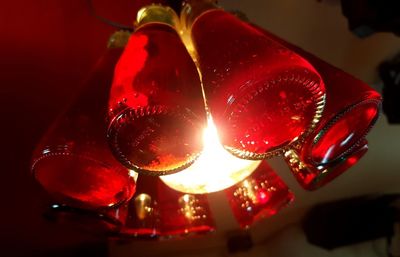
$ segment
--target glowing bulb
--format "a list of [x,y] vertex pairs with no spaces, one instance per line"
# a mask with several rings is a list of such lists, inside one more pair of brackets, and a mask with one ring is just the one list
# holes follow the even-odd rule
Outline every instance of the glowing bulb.
[[199,194],[214,192],[225,189],[241,181],[251,174],[258,166],[262,161],[253,161],[240,159],[232,155],[226,151],[220,142],[217,131],[217,129],[211,117],[208,117],[208,126],[204,131],[203,136],[204,148],[202,153],[196,162],[188,168],[178,173],[173,174],[160,177],[163,182],[173,189],[186,193]]

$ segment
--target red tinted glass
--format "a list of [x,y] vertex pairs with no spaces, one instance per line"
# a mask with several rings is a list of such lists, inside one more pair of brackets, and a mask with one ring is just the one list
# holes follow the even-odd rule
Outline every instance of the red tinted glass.
[[265,218],[274,215],[294,199],[294,195],[289,190],[285,183],[280,179],[268,164],[264,161],[253,174],[241,182],[232,187],[225,190],[228,199],[233,213],[241,227],[248,227],[261,218]]
[[114,49],[108,51],[97,63],[89,77],[83,84],[83,90],[72,104],[49,129],[35,150],[32,160],[32,172],[39,183],[60,203],[65,203],[73,207],[88,208],[97,208],[119,204],[127,200],[133,195],[135,188],[135,182],[129,175],[129,171],[115,160],[108,147],[105,136],[107,128],[105,120],[107,112],[107,100],[113,73],[113,68],[121,53],[121,50]]
[[341,116],[337,118],[336,122],[330,125],[325,131],[321,131],[315,140],[311,152],[312,162],[322,165],[330,162],[350,149],[359,142],[360,138],[364,137],[368,130],[375,120],[378,114],[377,102],[369,102],[367,101],[352,108]]
[[80,156],[60,153],[60,155],[56,155],[44,158],[35,165],[35,177],[45,189],[57,199],[77,206],[98,207],[113,205],[120,203],[130,198],[134,191],[134,181],[129,176],[123,167],[109,167],[106,163]]
[[161,224],[161,232],[164,237],[179,236],[193,234],[202,234],[214,231],[215,227],[214,221],[208,204],[207,195],[198,195],[181,193],[172,189],[167,186],[160,180],[158,184],[158,194],[160,210]]
[[127,205],[128,215],[124,226],[121,230],[120,235],[126,237],[136,237],[148,239],[153,238],[157,238],[160,234],[160,219],[159,206],[157,196],[157,188],[158,178],[154,177],[140,175],[142,176],[138,176],[136,193]]
[[285,155],[285,159],[289,166],[292,172],[302,187],[308,190],[314,190],[320,188],[334,179],[349,169],[354,165],[367,153],[368,149],[367,141],[364,139],[361,144],[357,145],[357,147],[353,148],[352,152],[338,160],[334,163],[330,163],[326,165],[322,165],[314,166],[310,164],[306,164],[302,162],[297,154],[293,150],[286,153]]
[[193,43],[198,54],[198,60],[201,68],[206,96],[210,109],[220,133],[223,144],[233,153],[243,158],[262,159],[271,155],[281,148],[295,141],[309,132],[317,121],[316,117],[323,109],[324,85],[319,75],[308,62],[293,52],[266,37],[261,33],[232,15],[222,10],[208,10],[198,17],[194,22],[191,29]]
[[292,44],[283,40],[267,31],[253,25],[257,30],[307,59],[320,73],[325,82],[326,90],[326,103],[324,112],[321,120],[314,133],[307,138],[305,143],[301,150],[301,159],[306,162],[316,166],[338,161],[360,143],[378,118],[381,99],[380,94],[370,87],[365,83],[355,78],[349,74],[329,64],[315,56]]
[[149,23],[140,27],[132,35],[115,69],[115,73],[109,101],[109,108],[110,125],[108,133],[108,140],[115,155],[124,165],[137,171],[159,175],[176,172],[190,165],[197,157],[202,149],[201,135],[206,122],[204,104],[197,70],[191,58],[176,31],[168,25],[159,23]]

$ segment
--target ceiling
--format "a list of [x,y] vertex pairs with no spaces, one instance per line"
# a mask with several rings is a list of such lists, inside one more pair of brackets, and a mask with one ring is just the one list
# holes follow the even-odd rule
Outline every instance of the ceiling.
[[[0,57],[1,137],[1,182],[0,243],[2,256],[51,256],[60,251],[66,256],[73,255],[73,249],[96,249],[97,256],[106,255],[104,246],[95,239],[66,226],[55,226],[44,221],[42,215],[45,197],[29,175],[29,159],[34,146],[46,128],[73,96],[81,80],[103,51],[108,37],[115,30],[90,16],[85,1],[77,0],[48,1],[44,0],[29,1],[15,0],[3,3],[0,12]],[[336,1],[294,0],[245,0],[225,0],[220,2],[227,10],[239,10],[247,14],[250,20],[309,51],[380,89],[376,73],[377,64],[400,50],[400,39],[390,34],[378,34],[363,40],[357,38],[347,30],[347,24]],[[400,192],[400,127],[387,124],[383,115],[368,137],[370,151],[355,167],[332,183],[315,192],[306,192],[297,185],[281,159],[272,159],[271,164],[296,195],[296,200],[293,205],[274,217],[261,222],[250,231],[256,243],[262,243],[274,233],[288,224],[299,220],[308,207],[315,203],[367,193]],[[112,256],[131,256],[138,248],[150,255],[174,255],[195,252],[209,256],[224,250],[226,233],[237,228],[221,193],[210,196],[218,227],[218,234],[209,237],[153,244],[148,242],[113,242],[110,246]],[[94,0],[95,6],[100,14],[124,24],[130,24],[135,15],[133,11],[137,8],[135,1],[123,0],[116,1]]]

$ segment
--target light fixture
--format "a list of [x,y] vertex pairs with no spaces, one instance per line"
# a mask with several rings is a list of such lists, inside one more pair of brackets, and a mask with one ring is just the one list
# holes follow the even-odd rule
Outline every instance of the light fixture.
[[270,33],[254,26],[259,30],[271,38],[308,59],[318,70],[325,81],[328,97],[323,117],[314,132],[300,145],[295,149],[288,150],[285,154],[285,158],[292,169],[293,173],[301,185],[305,188],[311,190],[317,189],[342,173],[357,162],[366,152],[368,148],[365,137],[375,123],[378,118],[381,101],[381,96],[374,90],[363,82],[336,68],[313,55],[289,43]]
[[236,156],[246,159],[261,160],[279,154],[302,139],[310,133],[319,121],[324,107],[325,91],[324,84],[319,74],[309,62],[294,52],[269,38],[235,16],[219,8],[211,1],[188,1],[187,5],[183,8],[181,17],[184,29],[190,33],[196,59],[202,76],[205,98],[220,134],[221,141],[226,149]]
[[135,191],[135,181],[130,175],[128,170],[116,161],[108,147],[105,135],[107,127],[104,121],[108,93],[112,79],[114,65],[120,57],[121,49],[117,48],[108,50],[96,64],[89,77],[84,82],[80,94],[66,110],[62,113],[45,134],[33,153],[31,168],[34,177],[58,202],[77,207],[94,209],[121,204],[132,197]]
[[66,206],[96,213],[118,214],[121,226],[113,226],[114,235],[125,237],[166,238],[215,231],[215,226],[205,194],[224,190],[233,212],[240,226],[246,228],[262,217],[273,215],[293,200],[293,195],[285,184],[263,160],[278,155],[283,156],[297,180],[306,190],[314,190],[326,184],[356,163],[368,151],[366,135],[378,116],[381,99],[379,94],[362,82],[299,48],[215,6],[214,1],[206,0],[199,1],[187,0],[183,8],[180,19],[171,8],[158,5],[147,6],[139,11],[135,31],[120,42],[127,42],[124,50],[109,49],[102,66],[96,68],[79,98],[53,126],[45,136],[34,153],[32,168],[33,173],[42,186],[54,196],[59,206]]
[[175,12],[171,8],[153,5],[139,11],[137,17],[137,28],[130,38],[121,57],[116,65],[110,94],[109,109],[109,117],[110,121],[107,135],[110,147],[118,160],[127,167],[145,174],[160,175],[175,173],[187,167],[193,163],[202,150],[201,137],[202,130],[206,125],[206,116],[200,83],[195,65],[181,40],[177,30],[179,21]]

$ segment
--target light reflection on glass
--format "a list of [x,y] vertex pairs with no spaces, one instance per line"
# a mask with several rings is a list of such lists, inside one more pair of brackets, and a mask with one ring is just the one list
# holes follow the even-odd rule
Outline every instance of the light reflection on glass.
[[235,157],[226,151],[220,142],[217,131],[217,129],[211,117],[208,118],[208,126],[204,131],[203,137],[204,149],[197,161],[191,166],[183,171],[173,174],[160,177],[162,181],[172,188],[181,192],[197,194],[207,193],[219,191],[234,185],[248,176],[259,166],[260,161],[245,160]]

